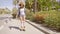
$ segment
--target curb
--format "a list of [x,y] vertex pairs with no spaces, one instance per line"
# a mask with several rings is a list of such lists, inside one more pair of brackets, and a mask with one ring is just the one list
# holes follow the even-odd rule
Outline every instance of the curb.
[[60,33],[54,32],[50,30],[45,28],[46,27],[40,26],[42,25],[39,26],[33,22],[32,22],[28,20],[25,21],[30,24],[39,30],[46,34],[60,34]]

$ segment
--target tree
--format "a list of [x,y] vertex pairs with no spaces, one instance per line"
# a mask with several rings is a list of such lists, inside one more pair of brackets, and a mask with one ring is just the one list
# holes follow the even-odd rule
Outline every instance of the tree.
[[15,6],[12,10],[12,14],[13,18],[16,18],[17,14],[17,8]]
[[37,11],[37,0],[34,0],[33,6],[34,5],[33,9],[34,13]]
[[26,0],[26,3],[25,7],[29,9],[31,9],[32,8],[33,0]]
[[19,0],[13,0],[13,3],[15,6],[12,10],[12,14],[14,18],[16,18],[17,12],[16,4],[17,5],[19,2]]
[[[41,11],[41,10],[52,10],[53,7],[58,8],[59,7],[58,3],[56,2],[56,0],[34,0],[34,1],[32,0],[26,1],[27,2],[26,4],[27,6],[26,6],[27,8],[33,8],[35,12],[36,10]],[[32,1],[32,2],[31,2]]]
[[17,3],[18,5],[19,0],[13,0],[13,4],[15,5],[16,8]]
[[37,11],[37,6],[36,8],[37,4],[37,2],[36,4],[37,0],[26,0],[26,8],[31,9],[33,9],[34,13]]
[[13,15],[14,14],[17,14],[17,8],[15,6],[12,10]]

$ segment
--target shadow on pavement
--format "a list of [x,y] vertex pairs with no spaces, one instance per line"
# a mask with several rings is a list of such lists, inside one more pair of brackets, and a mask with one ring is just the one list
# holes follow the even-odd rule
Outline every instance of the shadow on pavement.
[[9,29],[15,28],[14,29],[20,30],[20,28],[15,26],[9,26]]

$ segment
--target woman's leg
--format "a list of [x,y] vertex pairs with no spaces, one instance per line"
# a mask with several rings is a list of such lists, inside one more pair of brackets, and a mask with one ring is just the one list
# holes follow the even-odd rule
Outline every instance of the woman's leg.
[[23,29],[25,29],[25,16],[22,16],[23,23],[22,21],[23,25]]
[[21,30],[23,26],[23,23],[22,16],[20,16],[21,26]]
[[21,24],[21,30],[24,30],[25,32],[25,16],[20,16]]

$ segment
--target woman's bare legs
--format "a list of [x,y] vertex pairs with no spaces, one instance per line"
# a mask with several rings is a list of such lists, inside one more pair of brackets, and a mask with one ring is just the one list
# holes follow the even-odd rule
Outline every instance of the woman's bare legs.
[[23,23],[23,27],[25,30],[25,16],[22,17]]
[[20,15],[21,26],[21,30],[22,28],[23,25],[22,24],[22,17]]
[[21,16],[20,18],[21,22],[21,29],[23,29],[24,31],[25,27],[25,16]]

